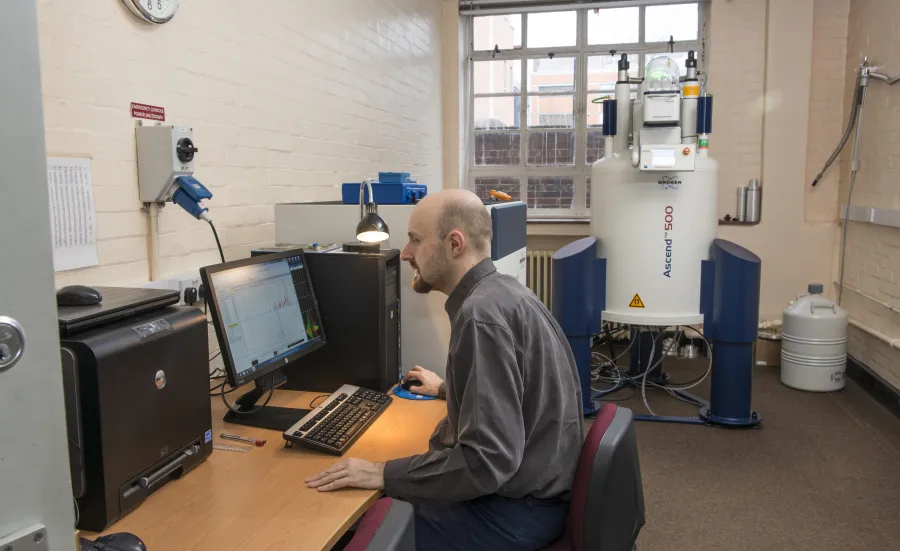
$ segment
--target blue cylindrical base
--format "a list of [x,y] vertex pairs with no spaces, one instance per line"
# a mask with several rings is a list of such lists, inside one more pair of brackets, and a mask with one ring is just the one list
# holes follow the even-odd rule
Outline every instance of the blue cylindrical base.
[[704,406],[699,409],[699,417],[710,424],[737,427],[755,427],[759,425],[761,421],[761,416],[755,411],[751,411],[750,417],[744,418],[727,418],[715,415],[709,412],[709,407]]
[[711,376],[710,404],[701,415],[713,422],[720,424],[747,426],[759,423],[759,416],[751,408],[753,356],[753,343],[733,343],[719,341],[715,343]]

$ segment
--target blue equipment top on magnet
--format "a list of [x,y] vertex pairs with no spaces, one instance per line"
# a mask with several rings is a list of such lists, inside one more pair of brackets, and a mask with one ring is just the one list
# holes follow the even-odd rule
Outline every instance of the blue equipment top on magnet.
[[[378,172],[378,181],[371,184],[375,202],[380,205],[393,204],[415,204],[427,195],[427,185],[418,183],[406,172]],[[344,183],[342,187],[342,203],[347,204],[359,204],[360,183]],[[369,204],[370,200],[367,187],[364,191],[364,201]]]

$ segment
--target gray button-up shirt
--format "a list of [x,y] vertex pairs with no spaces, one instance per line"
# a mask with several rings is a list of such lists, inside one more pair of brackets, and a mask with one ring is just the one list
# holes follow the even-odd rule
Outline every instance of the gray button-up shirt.
[[455,502],[492,494],[515,498],[565,496],[570,489],[583,440],[583,426],[580,385],[573,354],[559,325],[535,295],[512,277],[498,273],[490,259],[485,259],[469,271],[450,295],[445,306],[451,322],[451,336],[445,382],[448,414],[438,425],[424,454],[388,461],[384,469],[385,489],[390,495]]

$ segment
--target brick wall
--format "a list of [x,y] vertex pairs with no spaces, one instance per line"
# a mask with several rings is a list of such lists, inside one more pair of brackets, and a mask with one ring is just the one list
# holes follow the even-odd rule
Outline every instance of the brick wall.
[[[276,202],[338,200],[341,182],[356,181],[379,170],[408,170],[433,189],[440,188],[442,171],[441,104],[441,3],[434,0],[265,2],[266,6],[235,0],[194,0],[183,3],[173,21],[160,27],[141,23],[119,1],[87,2],[41,0],[38,9],[45,124],[48,156],[91,156],[98,222],[100,267],[57,274],[57,283],[130,284],[148,280],[147,222],[138,199],[134,129],[128,106],[132,100],[166,107],[167,122],[192,126],[199,149],[196,177],[215,194],[209,205],[229,259],[244,257],[251,248],[274,241],[273,206]],[[160,215],[160,268],[163,275],[181,273],[218,261],[210,228],[170,204]]]
[[713,129],[710,139],[710,155],[720,162],[720,180],[719,209],[722,214],[735,211],[735,188],[746,184],[748,179],[760,176],[762,168],[762,128],[763,114],[761,103],[765,89],[766,51],[766,0],[714,0],[710,7],[711,12],[709,32],[710,36],[706,62],[709,74],[708,89],[714,96]]
[[810,103],[808,132],[809,138],[806,171],[805,219],[809,222],[820,222],[837,223],[838,197],[841,168],[840,157],[832,166],[815,188],[809,185],[824,165],[838,143],[845,124],[844,117],[845,108],[844,97],[846,84],[853,74],[845,71],[850,0],[815,0],[813,27],[813,60],[810,87]]
[[[709,48],[709,88],[715,99],[710,151],[720,168],[719,213],[735,213],[735,188],[746,184],[750,178],[759,177],[763,186],[761,224],[752,227],[719,226],[718,236],[746,247],[761,257],[762,269],[760,313],[761,319],[780,319],[784,307],[812,281],[831,281],[836,212],[831,210],[810,217],[812,211],[820,212],[822,205],[811,202],[807,167],[818,163],[824,150],[835,145],[839,139],[843,97],[839,85],[834,84],[842,79],[840,22],[848,8],[838,0],[713,0],[710,7]],[[815,193],[833,203],[833,189],[823,188]],[[814,90],[824,84],[826,89]]]
[[475,135],[475,153],[476,165],[483,166],[491,165],[506,166],[519,164],[521,157],[520,149],[521,137],[518,132],[491,132],[489,133],[479,133]]
[[[844,290],[842,304],[853,319],[892,339],[900,339],[900,229],[861,223],[851,222],[848,231]],[[852,204],[900,210],[900,190],[897,186],[900,162],[900,112],[896,107],[900,102],[900,85],[888,86],[884,83],[872,80],[869,87],[860,143],[860,169],[855,185]],[[880,72],[892,75],[900,74],[900,62],[896,59],[900,48],[900,3],[864,0],[850,0],[849,31],[847,44],[844,112],[849,109],[852,81],[863,56],[868,56],[870,63],[881,67]],[[900,352],[885,342],[851,325],[849,353],[865,364],[891,385],[900,390]],[[849,181],[849,168],[852,150],[852,138],[842,154],[840,204],[846,204]]]

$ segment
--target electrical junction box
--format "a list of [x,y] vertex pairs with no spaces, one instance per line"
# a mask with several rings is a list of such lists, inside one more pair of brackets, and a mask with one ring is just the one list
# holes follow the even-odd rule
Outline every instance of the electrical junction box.
[[640,159],[640,170],[645,171],[695,171],[696,144],[677,144],[649,145],[641,144]]
[[140,198],[143,203],[163,203],[169,201],[178,186],[175,181],[177,177],[194,175],[194,156],[198,150],[194,145],[192,128],[167,125],[147,125],[136,127],[137,155]]
[[679,92],[645,93],[643,105],[643,117],[645,125],[676,125],[680,123],[681,115],[681,98]]

